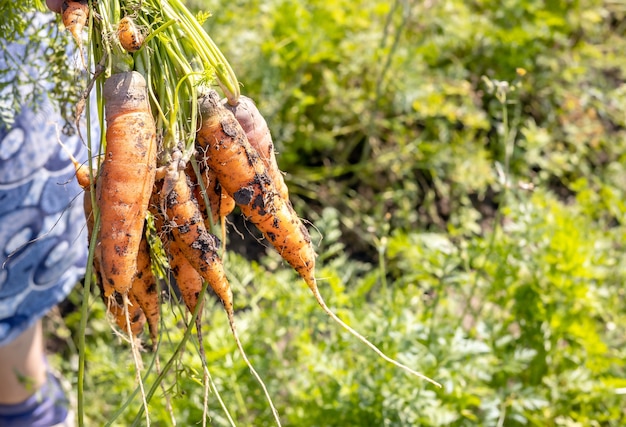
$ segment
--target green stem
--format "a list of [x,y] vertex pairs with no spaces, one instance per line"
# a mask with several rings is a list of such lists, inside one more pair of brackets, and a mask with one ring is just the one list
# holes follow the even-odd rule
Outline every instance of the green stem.
[[[196,124],[197,120],[193,119],[187,123],[190,127],[185,145],[186,150],[183,154],[182,160],[185,163],[192,157],[195,152],[195,144]],[[178,95],[182,85],[197,76],[202,74],[190,71],[190,72],[182,77],[179,81],[174,92],[174,105],[178,107],[180,103]],[[197,115],[197,94],[195,90],[193,90],[193,86],[190,86],[191,93],[187,94],[184,98],[189,100],[191,103],[191,113],[188,117],[195,118]]]
[[[213,221],[213,216],[211,210],[211,204],[208,197],[206,187],[200,171],[198,163],[196,158],[192,157],[191,162],[192,168],[197,178],[197,181],[201,189],[201,195],[203,199],[205,205],[206,213],[209,223],[210,228],[214,233],[216,225]],[[222,257],[225,255],[221,252],[220,256]]]
[[[149,403],[152,397],[176,360],[176,357],[182,350],[190,336],[197,317],[203,305],[204,304],[198,303],[194,309],[192,316],[188,323],[182,339],[172,355],[165,365],[146,395],[146,401]],[[136,427],[140,421],[144,411],[144,407],[141,406],[134,420],[132,425]],[[198,297],[198,301],[199,303],[204,296],[209,282],[204,282]]]
[[[91,293],[93,275],[93,263],[98,231],[100,227],[100,215],[98,207],[96,205],[95,189],[94,185],[95,181],[95,170],[93,166],[92,158],[91,105],[89,96],[87,96],[85,110],[86,123],[88,167],[90,191],[90,201],[92,205],[92,215],[94,215],[94,223],[91,238],[89,244],[88,256],[85,273],[83,292],[83,298],[81,306],[81,318],[79,323],[77,344],[78,350],[77,397],[77,422],[79,427],[84,427],[84,394],[85,364],[86,356],[85,352],[86,346],[85,339],[87,322],[89,317],[89,297]],[[99,33],[94,30],[93,14],[90,14],[88,30],[90,39]],[[88,59],[96,56],[92,49],[92,44],[88,44],[87,49],[88,65],[92,66]],[[103,109],[101,105],[97,105],[100,120],[103,116]],[[102,131],[100,134],[101,144],[104,137]],[[96,86],[97,95],[101,87]]]
[[133,68],[133,58],[121,46],[117,38],[111,36],[114,32],[113,22],[119,22],[121,13],[118,1],[112,0],[113,1],[100,2],[96,3],[98,7],[101,25],[99,29],[101,33],[101,48],[105,50],[108,55],[108,71],[107,75],[117,73],[131,71]]
[[[157,111],[157,122],[160,124],[159,129],[169,127],[169,121],[163,109],[159,100],[164,92],[164,84],[162,83],[162,79],[158,79],[158,85],[152,77],[154,75],[162,76],[161,67],[161,61],[152,61],[148,58],[146,58],[147,54],[145,51],[139,56],[139,63],[141,63],[145,73],[144,75],[146,79],[150,97],[152,100],[151,106]],[[160,90],[158,96],[154,90],[155,84]],[[155,51],[155,56],[159,59],[159,53]],[[156,67],[157,71],[153,71]]]
[[166,0],[162,3],[165,14],[171,17],[180,16],[182,26],[186,35],[190,38],[202,59],[213,67],[220,84],[230,103],[237,104],[240,94],[238,82],[234,72],[226,59],[210,37],[196,19],[184,5],[180,0],[171,0],[169,4]]
[[168,29],[173,25],[179,23],[179,20],[175,19],[171,19],[165,23],[149,34],[145,39],[141,48],[139,52],[141,52],[148,43],[155,37],[161,33]]
[[[78,344],[79,356],[79,360],[77,378],[77,413],[79,427],[84,427],[84,387],[85,365],[85,334],[87,322],[89,315],[89,304],[90,306],[89,296],[91,292],[91,283],[93,275],[92,269],[95,250],[90,250],[87,262],[83,295],[83,299],[81,307],[81,318],[79,324]],[[100,218],[99,211],[94,211],[94,226],[89,247],[94,249],[97,242],[98,232],[100,225]]]

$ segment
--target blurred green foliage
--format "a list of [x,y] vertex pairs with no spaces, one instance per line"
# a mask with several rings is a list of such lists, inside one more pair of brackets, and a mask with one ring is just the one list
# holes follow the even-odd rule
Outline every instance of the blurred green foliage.
[[[26,0],[18,2],[7,0],[0,0],[0,8],[3,12],[0,18],[0,47],[3,51],[0,61],[0,127],[10,127],[23,106],[27,106],[37,111],[43,101],[48,99],[56,104],[65,120],[63,124],[63,133],[74,133],[74,106],[78,101],[80,93],[76,88],[82,73],[73,67],[68,67],[68,58],[75,53],[73,46],[68,46],[69,35],[61,29],[60,19],[49,11],[42,0]],[[37,14],[36,12],[48,11]]]
[[[409,376],[382,361],[330,321],[317,306],[305,285],[270,251],[257,263],[230,251],[226,263],[234,288],[238,325],[248,356],[267,383],[285,426],[621,426],[626,424],[626,292],[626,137],[625,43],[626,9],[620,2],[582,1],[477,1],[251,0],[247,1],[193,0],[190,5],[214,13],[205,25],[243,83],[242,92],[255,99],[270,125],[296,209],[316,226],[311,229],[317,248],[321,291],[333,310],[390,355],[444,384],[441,390]],[[211,305],[205,309],[205,343],[210,372],[236,425],[272,425],[271,413],[259,387],[238,354],[220,306]],[[86,410],[92,426],[111,420],[136,386],[128,349],[114,338],[97,301],[94,305],[88,333],[87,401],[99,402]],[[202,415],[202,369],[192,339],[163,383],[179,425],[195,424]],[[169,302],[160,357],[166,360],[182,337],[182,314],[173,319]],[[171,425],[162,390],[151,399],[150,414],[156,425]],[[209,396],[209,413],[212,425],[229,425],[213,393]],[[130,425],[141,402],[136,396],[113,425]],[[57,362],[72,379],[72,358],[60,353]],[[78,321],[70,315],[65,319],[71,331]],[[148,366],[153,355],[146,351],[143,362]]]

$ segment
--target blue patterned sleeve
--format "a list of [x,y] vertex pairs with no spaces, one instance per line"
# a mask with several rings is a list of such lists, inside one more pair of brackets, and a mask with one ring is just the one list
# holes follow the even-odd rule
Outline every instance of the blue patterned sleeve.
[[[76,183],[73,164],[58,142],[59,138],[80,162],[85,160],[87,151],[79,136],[64,136],[61,131],[64,121],[52,104],[45,97],[35,110],[23,107],[10,125],[0,121],[0,346],[8,343],[66,297],[84,274],[87,255],[87,241],[82,203],[83,198],[82,189]],[[21,44],[17,43],[7,49],[19,49]]]

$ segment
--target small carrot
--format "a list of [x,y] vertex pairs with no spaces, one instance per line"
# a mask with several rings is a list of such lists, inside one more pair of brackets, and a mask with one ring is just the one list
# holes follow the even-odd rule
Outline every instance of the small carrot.
[[62,21],[65,27],[71,34],[79,48],[82,52],[82,37],[81,33],[84,27],[86,26],[89,13],[89,7],[86,0],[64,0],[63,2],[61,11]]
[[[203,280],[201,276],[184,255],[183,251],[178,242],[174,241],[169,243],[169,249],[168,256],[172,273],[175,279],[183,301],[190,312],[193,313],[199,301],[202,302],[200,296],[203,286]],[[202,313],[202,305],[198,310]]]
[[114,74],[106,80],[103,91],[106,123],[106,146],[96,185],[96,200],[100,210],[101,225],[96,250],[100,256],[103,279],[119,293],[125,295],[129,290],[137,270],[137,256],[143,233],[144,222],[155,179],[157,146],[155,124],[151,114],[145,79],[137,71]]
[[[164,223],[163,213],[158,210],[161,205],[153,193],[153,200],[150,207],[155,221],[155,226],[158,231],[168,256],[170,270],[175,280],[182,299],[190,313],[198,312],[195,319],[196,330],[199,346],[199,354],[205,375],[203,380],[205,385],[205,402],[204,407],[206,412],[207,405],[208,393],[207,389],[209,384],[210,378],[208,374],[208,365],[206,359],[206,354],[204,349],[202,327],[202,317],[203,303],[201,296],[204,286],[203,278],[187,259],[178,243],[172,239],[169,235],[170,228],[163,225]],[[174,183],[167,186],[169,191],[173,191]],[[163,186],[157,185],[154,190],[160,190]],[[206,418],[205,412],[202,419]],[[201,305],[197,308],[199,301]]]
[[173,241],[183,253],[187,259],[196,270],[208,283],[222,302],[227,312],[233,312],[233,301],[232,292],[226,276],[224,268],[217,251],[219,247],[219,240],[206,230],[204,221],[196,200],[191,190],[187,174],[175,171],[164,178],[164,188],[172,188],[169,192],[161,195],[164,199],[161,205],[166,207],[166,219],[165,226],[170,229],[169,233]]
[[118,24],[117,36],[120,43],[125,50],[132,53],[138,51],[142,47],[144,40],[144,36],[133,20],[130,16],[123,17]]
[[268,174],[273,182],[280,196],[286,200],[289,200],[289,192],[282,173],[278,167],[272,137],[266,121],[251,98],[244,96],[240,96],[237,105],[233,106],[226,100],[223,101],[223,105],[232,112],[244,131],[251,146],[256,149],[266,167]]

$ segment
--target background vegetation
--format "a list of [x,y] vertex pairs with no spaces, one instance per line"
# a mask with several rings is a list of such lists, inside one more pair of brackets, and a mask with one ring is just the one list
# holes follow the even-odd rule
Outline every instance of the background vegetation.
[[[276,255],[256,242],[240,218],[232,218],[244,237],[229,233],[228,269],[232,274],[240,333],[253,363],[267,383],[285,425],[312,426],[620,426],[626,424],[626,298],[626,163],[625,6],[620,2],[587,0],[513,1],[254,0],[242,1],[193,0],[189,6],[214,12],[205,26],[230,61],[243,85],[242,92],[255,99],[268,119],[297,211],[314,225],[311,230],[318,249],[322,293],[335,311],[392,356],[443,383],[442,390],[417,380],[383,362],[326,318],[304,285]],[[87,425],[131,425],[139,407],[130,352],[106,324],[100,300],[94,300],[87,332]],[[221,308],[210,304],[205,311],[205,345],[212,377],[236,425],[271,425],[271,415],[261,390],[237,353]],[[150,402],[151,417],[156,425],[172,425],[164,395],[169,396],[178,425],[192,425],[202,417],[202,372],[193,337]],[[76,376],[75,332],[82,289],[78,289],[48,322],[55,353],[51,360],[71,382]],[[173,313],[168,301],[160,357],[163,365],[184,334],[183,315]],[[213,393],[209,395],[211,425],[228,425],[225,413]],[[149,367],[155,355],[146,351],[143,362]],[[146,377],[147,388],[154,384],[154,373]]]

